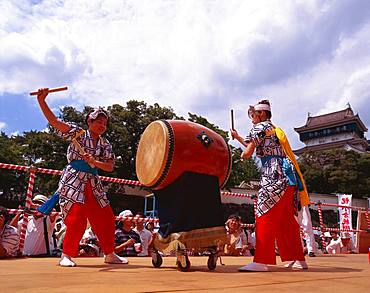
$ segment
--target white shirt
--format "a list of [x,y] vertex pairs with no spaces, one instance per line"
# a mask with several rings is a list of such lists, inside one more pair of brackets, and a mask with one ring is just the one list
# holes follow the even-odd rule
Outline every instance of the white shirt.
[[18,252],[19,246],[19,236],[18,232],[16,228],[6,224],[5,225],[0,233],[0,242],[6,251],[6,256],[9,257],[16,256]]
[[147,229],[143,228],[144,229],[140,231],[135,227],[133,230],[140,235],[141,242],[142,246],[142,251],[137,255],[140,256],[148,256],[149,252],[148,251],[148,247],[151,240],[152,235]]
[[82,237],[82,240],[86,239],[90,239],[97,238],[97,237],[92,230],[91,226],[90,228],[86,229]]
[[341,238],[337,238],[336,240],[332,239],[331,240],[329,244],[326,248],[327,252],[330,254],[340,254],[341,250]]
[[[23,251],[23,255],[29,255],[33,256],[40,255],[48,253],[47,252],[44,235],[44,228],[43,219],[46,217],[43,217],[36,219],[32,216],[29,216],[29,220],[26,231],[24,246]],[[54,249],[54,245],[52,235],[55,224],[56,221],[52,222],[48,216],[46,218],[49,247],[50,253]],[[18,222],[18,226],[19,232],[23,220]]]

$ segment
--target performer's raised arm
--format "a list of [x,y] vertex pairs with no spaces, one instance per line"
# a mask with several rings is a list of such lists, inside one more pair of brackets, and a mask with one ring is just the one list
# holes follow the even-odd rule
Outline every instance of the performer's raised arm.
[[37,99],[41,109],[44,115],[50,124],[52,126],[57,129],[61,132],[63,133],[68,132],[71,128],[68,124],[58,119],[48,106],[45,100],[48,95],[48,88],[43,88],[38,90],[37,95]]

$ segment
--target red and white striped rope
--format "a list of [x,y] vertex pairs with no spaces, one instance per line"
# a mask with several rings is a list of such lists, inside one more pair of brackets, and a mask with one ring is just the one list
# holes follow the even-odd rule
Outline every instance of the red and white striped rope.
[[[103,176],[99,176],[102,181],[103,181],[122,184],[139,186],[143,186],[139,181],[117,178]],[[12,164],[0,163],[0,168],[14,170],[25,171],[27,171],[31,168],[27,166],[16,165]],[[50,169],[40,168],[35,168],[35,172],[39,173],[55,175],[61,175],[63,171]],[[224,196],[239,197],[246,198],[250,198],[254,195],[249,194],[229,192],[221,191],[221,195]]]
[[[324,227],[323,231],[334,232],[352,232],[356,233],[361,232],[368,232],[364,230],[347,229],[334,228],[330,228]],[[323,230],[319,227],[313,227],[314,230],[320,231]]]
[[255,218],[257,217],[257,203],[258,199],[255,197],[253,200],[253,206]]
[[144,217],[132,216],[128,216],[122,217],[116,216],[116,220],[119,221],[126,221],[141,222],[145,222],[158,223],[159,221],[159,219],[157,218]]
[[[26,196],[26,200],[25,205],[26,209],[29,209],[31,206],[33,194],[33,190],[36,174],[35,175],[35,170],[32,168],[30,168],[29,178]],[[24,243],[25,241],[26,231],[29,219],[28,220],[28,215],[27,211],[24,215],[23,220],[20,231],[20,237],[19,248],[22,253],[23,251]]]
[[366,210],[365,213],[365,217],[367,224],[367,229],[370,230],[370,220],[368,210]]
[[253,195],[241,193],[237,193],[229,192],[221,191],[221,195],[224,196],[242,197],[245,198],[251,198]]
[[[24,211],[23,209],[7,209],[7,210],[10,215],[14,215],[19,213],[23,213]],[[51,212],[50,215],[60,215],[63,213],[59,212]],[[36,211],[30,210],[29,211],[25,211],[29,214],[33,215]]]
[[331,204],[318,202],[311,202],[311,204],[325,206],[333,207],[346,208],[356,210],[366,211],[368,210],[367,208],[352,206],[348,206],[335,204]]
[[321,235],[320,234],[321,238],[322,245],[324,252],[326,249],[326,244],[324,234],[325,229],[323,221],[322,211],[321,206],[322,205],[318,204],[318,211],[320,227]]
[[243,223],[241,225],[242,228],[255,228],[255,224],[251,224]]
[[139,181],[124,179],[110,177],[100,176],[98,177],[103,181],[122,184],[128,185],[143,186]]

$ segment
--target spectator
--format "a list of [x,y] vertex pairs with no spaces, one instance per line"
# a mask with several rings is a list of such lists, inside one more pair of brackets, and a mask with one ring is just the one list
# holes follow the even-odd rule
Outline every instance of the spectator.
[[331,241],[330,241],[329,245],[327,245],[326,249],[329,254],[340,254],[341,250],[341,240],[336,232],[330,232],[331,237]]
[[248,246],[247,238],[246,235],[241,227],[241,219],[239,216],[235,215],[231,215],[225,224],[226,226],[228,237],[228,243],[225,245],[224,252],[227,255],[238,256],[243,255],[247,252]]
[[324,238],[326,245],[327,246],[328,246],[332,238],[330,232],[326,231],[328,232],[324,232]]
[[9,219],[9,215],[7,209],[4,207],[0,206],[0,258],[13,257],[18,255],[19,251],[19,236],[18,232],[16,228],[7,224],[7,223]]
[[[120,256],[137,256],[141,251],[141,244],[140,235],[135,232],[132,228],[133,224],[133,219],[120,219],[118,226],[115,232],[115,252]],[[119,217],[133,217],[132,211],[128,210],[123,210],[119,215]]]
[[[55,215],[37,217],[33,216],[29,216],[26,231],[24,246],[23,251],[23,255],[32,256],[50,256],[54,248],[54,242],[52,236],[56,220],[57,214],[53,214]],[[45,203],[48,199],[46,196],[39,194],[33,198],[32,202],[31,209],[36,210],[40,206]],[[20,232],[24,218],[18,222],[18,229]],[[19,218],[20,214],[17,215]]]
[[137,255],[140,256],[147,256],[149,255],[148,248],[152,238],[152,233],[150,232],[145,228],[144,227],[144,218],[145,218],[143,213],[137,213],[135,217],[136,218],[137,218],[136,222],[136,226],[133,230],[138,234],[140,235],[140,237],[142,248],[141,252]]
[[56,241],[57,245],[56,244],[57,249],[61,250],[62,252],[63,246],[63,242],[66,230],[66,227],[64,223],[62,218],[60,218],[56,221],[56,225],[54,231],[54,237]]
[[82,238],[79,245],[79,256],[99,256],[100,253],[99,242],[91,227],[90,227],[86,229]]
[[146,229],[152,234],[154,233],[154,228],[155,230],[154,223],[152,222],[148,222],[146,225]]
[[356,253],[356,249],[351,237],[350,233],[348,232],[343,232],[341,236],[341,253],[347,254],[350,253]]
[[256,240],[255,233],[255,229],[253,228],[249,229],[251,230],[246,230],[246,233],[248,241],[248,248],[252,256],[253,255],[254,255]]

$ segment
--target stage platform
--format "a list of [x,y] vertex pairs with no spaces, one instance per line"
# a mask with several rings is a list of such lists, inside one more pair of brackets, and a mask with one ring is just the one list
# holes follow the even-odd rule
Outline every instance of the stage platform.
[[262,273],[258,272],[252,273],[238,272],[238,268],[251,261],[252,257],[223,257],[222,261],[226,265],[222,266],[218,262],[216,270],[210,272],[207,267],[207,257],[189,257],[192,265],[190,272],[181,272],[176,270],[174,257],[165,257],[161,268],[152,267],[151,258],[129,258],[130,264],[126,265],[111,265],[103,264],[103,258],[76,258],[78,267],[72,268],[62,268],[57,266],[58,258],[28,258],[4,260],[0,260],[0,292],[127,292],[300,292],[346,292],[370,292],[370,267],[367,254],[360,255],[325,255],[313,258],[307,258],[310,270],[300,271],[294,271],[282,267],[281,262],[269,272]]

